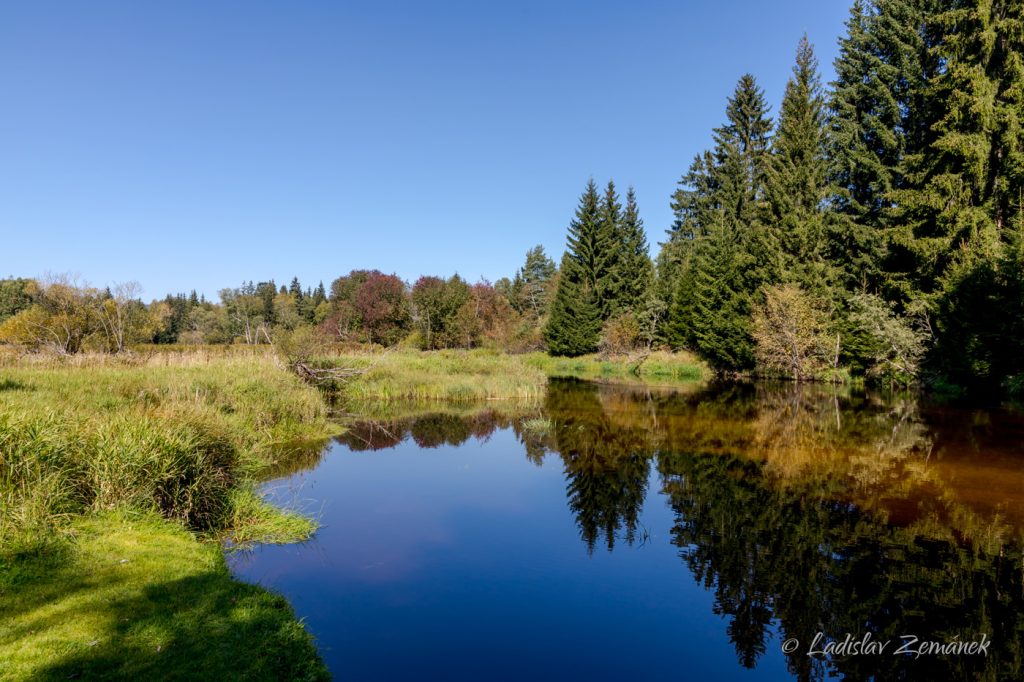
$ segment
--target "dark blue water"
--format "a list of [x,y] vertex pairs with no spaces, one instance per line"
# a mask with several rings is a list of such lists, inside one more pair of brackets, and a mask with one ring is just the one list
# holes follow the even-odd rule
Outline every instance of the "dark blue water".
[[[269,498],[319,516],[322,526],[310,543],[262,547],[228,557],[235,575],[284,593],[315,638],[325,662],[338,680],[616,680],[713,679],[717,680],[850,679],[1014,679],[1022,664],[1024,568],[1014,519],[1020,516],[1023,423],[1020,418],[945,411],[931,418],[913,406],[831,396],[764,393],[664,395],[569,383],[554,387],[542,408],[504,415],[486,409],[466,417],[430,413],[402,420],[351,425],[349,433],[293,472],[266,484]],[[836,641],[846,634],[896,640],[905,633],[941,640],[985,635],[995,641],[990,657],[807,656],[811,638],[819,632]],[[793,636],[801,641],[800,649],[783,655],[780,644]]]
[[[565,479],[560,461],[549,457],[539,466],[528,460],[510,428],[460,445],[423,449],[411,439],[385,451],[353,452],[344,444],[333,444],[315,470],[268,484],[273,493],[294,502],[297,495],[319,512],[322,526],[313,541],[299,546],[264,546],[233,560],[235,574],[284,593],[316,638],[323,657],[337,680],[447,679],[452,680],[593,679],[775,679],[787,677],[783,655],[773,646],[755,672],[738,666],[736,652],[724,634],[727,622],[713,613],[714,596],[694,582],[668,539],[674,516],[663,495],[651,495],[643,505],[638,524],[649,536],[609,551],[604,544],[589,551],[567,506]],[[658,489],[654,474],[648,488]]]

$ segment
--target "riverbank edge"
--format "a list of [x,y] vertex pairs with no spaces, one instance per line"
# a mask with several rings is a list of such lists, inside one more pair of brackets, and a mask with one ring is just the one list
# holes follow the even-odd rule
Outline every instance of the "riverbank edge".
[[[323,396],[279,367],[268,357],[252,359],[222,358],[208,362],[189,357],[159,368],[161,361],[95,359],[95,363],[36,358],[21,366],[0,368],[0,447],[6,478],[21,475],[22,488],[63,477],[94,477],[92,483],[131,493],[126,469],[145,466],[168,454],[166,437],[184,426],[209,428],[213,442],[236,450],[219,526],[192,529],[184,519],[161,517],[159,500],[140,505],[134,497],[120,503],[102,499],[102,491],[90,490],[89,503],[69,500],[77,490],[61,491],[67,499],[21,537],[8,536],[0,555],[0,680],[98,678],[113,679],[330,679],[312,638],[285,599],[269,590],[237,580],[229,573],[224,551],[257,543],[289,543],[308,539],[317,528],[317,519],[270,505],[258,495],[258,482],[279,456],[287,456],[289,442],[321,444],[340,429],[327,418],[329,411]],[[107,479],[98,479],[100,467],[67,473],[70,448],[96,455],[99,441],[107,458],[135,427],[148,439],[118,462],[105,462]],[[7,479],[0,502],[8,522],[24,514]],[[29,492],[28,512],[39,513]],[[51,462],[58,449],[66,459]]]
[[[267,453],[285,438],[313,442],[335,435],[338,427],[325,419],[324,396],[287,374],[266,352],[236,354],[140,354],[119,359],[106,356],[63,358],[34,357],[0,368],[0,401],[28,419],[47,412],[48,426],[70,432],[121,418],[171,419],[194,393],[196,403],[214,400],[217,414],[248,413],[239,423],[224,426],[247,462],[230,492],[232,515],[223,527],[198,531],[149,511],[118,504],[65,515],[53,520],[52,534],[29,548],[0,552],[0,593],[8,596],[0,610],[0,658],[8,661],[0,679],[108,676],[193,676],[196,666],[250,679],[325,679],[327,674],[311,637],[281,596],[232,578],[223,556],[228,547],[303,541],[317,529],[315,519],[271,506],[257,495],[257,479],[270,465]],[[548,378],[561,377],[628,383],[651,381],[690,384],[706,379],[707,370],[691,357],[660,353],[641,362],[627,358],[555,358],[542,353],[514,356],[484,351],[436,351],[384,355],[356,354],[334,358],[334,363],[363,362],[371,368],[341,392],[346,399],[354,392],[382,405],[412,399],[457,403],[493,400],[527,403],[542,400]],[[280,406],[231,404],[205,394],[230,391],[218,383],[220,373],[247,374],[253,378],[235,400],[257,403],[282,382],[288,384],[285,399],[317,403],[311,420],[282,418],[269,429],[264,423]],[[198,651],[183,642],[192,636],[203,641],[224,622],[235,620],[243,597],[246,622],[261,624],[259,642],[238,637]],[[255,650],[269,653],[250,666],[229,666],[232,648],[239,657]],[[188,589],[162,590],[169,581],[183,585],[202,584],[218,599],[208,600]],[[247,442],[231,432],[252,427],[256,435]],[[122,616],[126,603],[142,615]],[[77,432],[60,442],[72,448]],[[194,613],[198,602],[208,603],[201,614]],[[274,382],[260,384],[270,374]]]

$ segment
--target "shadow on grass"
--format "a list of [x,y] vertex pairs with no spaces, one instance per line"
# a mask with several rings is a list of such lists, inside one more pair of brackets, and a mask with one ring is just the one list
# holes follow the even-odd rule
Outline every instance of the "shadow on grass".
[[81,680],[324,680],[330,678],[309,636],[285,599],[261,588],[235,581],[230,575],[217,546],[200,544],[179,530],[150,525],[141,532],[109,522],[100,534],[80,539],[77,549],[0,565],[0,679]]
[[[237,584],[226,586],[224,576],[205,574],[149,587],[141,597],[107,604],[117,621],[107,638],[60,658],[39,672],[40,679],[140,679],[223,680],[227,679],[306,680],[328,679],[301,624],[296,621],[286,600],[254,586]],[[186,605],[171,612],[164,612],[159,605],[171,602]]]
[[0,379],[0,392],[9,391],[24,391],[32,389],[29,385],[9,378]]

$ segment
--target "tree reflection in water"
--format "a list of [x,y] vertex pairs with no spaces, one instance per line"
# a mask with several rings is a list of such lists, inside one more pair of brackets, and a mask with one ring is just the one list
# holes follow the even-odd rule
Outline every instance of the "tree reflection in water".
[[[715,595],[715,611],[728,619],[726,630],[741,665],[753,668],[767,648],[795,636],[802,649],[787,655],[789,668],[799,679],[819,679],[838,674],[855,679],[1023,679],[1024,571],[1021,536],[1024,518],[1024,417],[1005,410],[966,410],[919,405],[909,397],[854,394],[816,386],[731,386],[692,393],[641,390],[579,382],[553,382],[542,408],[430,414],[398,420],[354,423],[342,439],[353,450],[388,448],[410,436],[423,448],[460,444],[472,437],[487,438],[494,430],[512,428],[532,462],[559,456],[565,473],[568,504],[587,549],[634,543],[649,481],[656,480],[676,516],[670,535],[691,575]],[[984,632],[993,643],[987,656],[854,656],[826,659],[805,655],[818,632],[834,640],[871,634],[875,641],[891,641],[890,653],[906,634],[937,641],[974,640]]]

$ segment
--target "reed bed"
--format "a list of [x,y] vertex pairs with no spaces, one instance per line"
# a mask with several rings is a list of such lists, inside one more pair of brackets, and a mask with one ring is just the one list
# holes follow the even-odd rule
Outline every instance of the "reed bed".
[[[5,552],[20,551],[46,543],[68,518],[79,513],[125,508],[153,511],[195,530],[216,531],[246,525],[239,510],[256,511],[250,498],[244,508],[234,504],[262,471],[273,463],[276,443],[328,434],[327,409],[320,394],[277,366],[270,356],[253,354],[215,357],[202,355],[123,358],[32,359],[0,370],[0,537]],[[255,535],[250,523],[246,535]]]
[[434,401],[461,402],[501,400],[538,401],[543,398],[547,377],[540,369],[525,364],[522,356],[479,350],[413,351],[397,351],[386,353],[355,352],[336,355],[324,360],[335,365],[366,369],[365,373],[341,386],[339,396],[354,402]]

